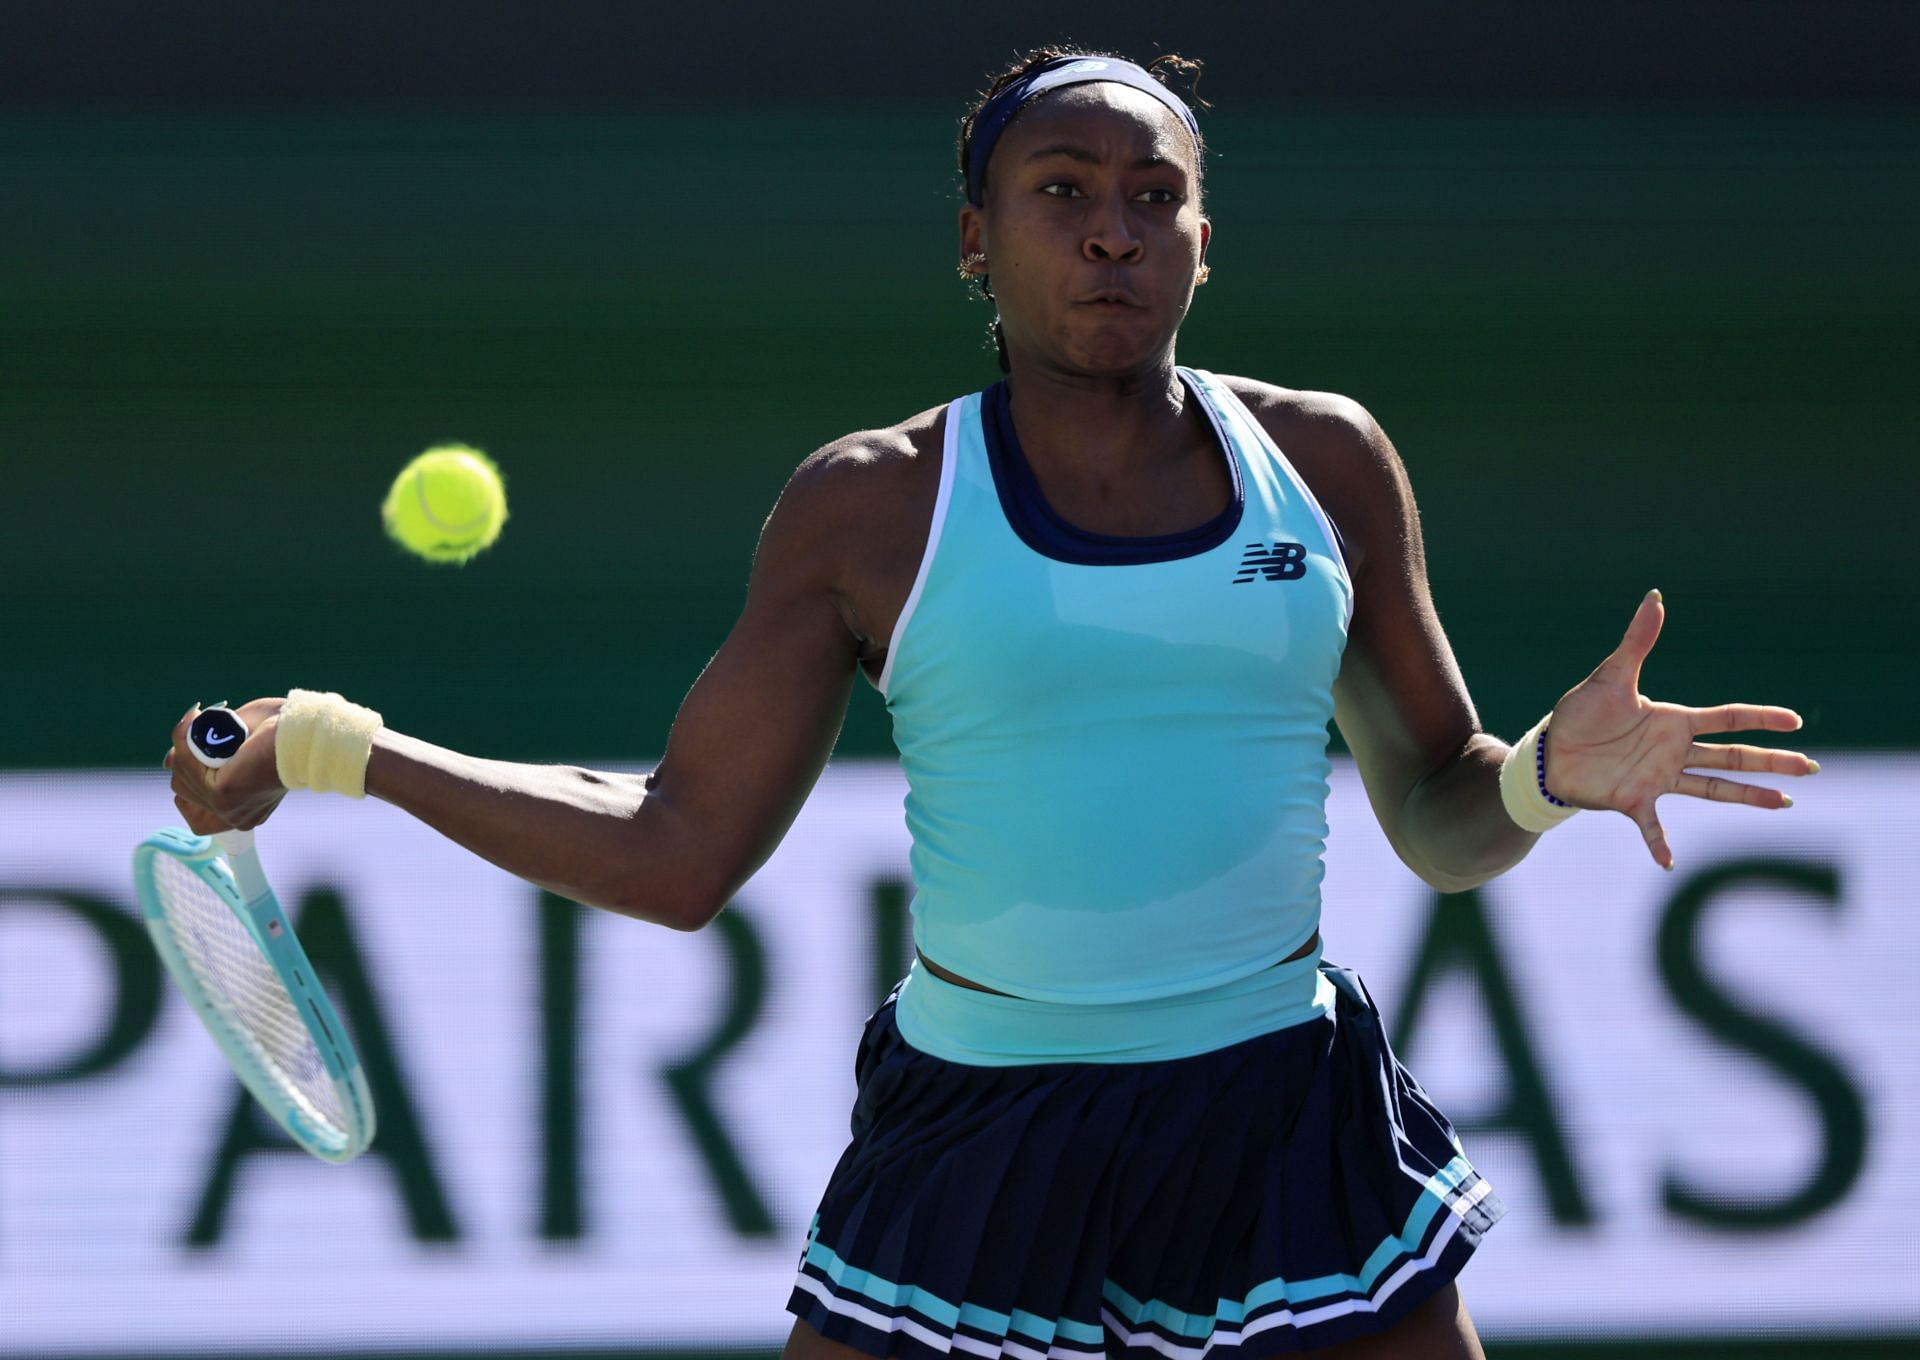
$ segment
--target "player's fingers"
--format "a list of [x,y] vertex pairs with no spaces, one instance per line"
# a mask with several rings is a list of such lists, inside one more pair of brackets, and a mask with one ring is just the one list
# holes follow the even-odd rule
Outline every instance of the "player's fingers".
[[1819,772],[1819,763],[1801,753],[1742,744],[1719,744],[1693,743],[1685,765],[1689,768],[1738,771],[1793,776],[1811,775]]
[[1737,703],[1730,703],[1711,707],[1689,710],[1689,717],[1694,735],[1751,730],[1780,731],[1795,731],[1803,725],[1800,715],[1786,707]]
[[1664,605],[1659,590],[1652,590],[1643,597],[1618,646],[1603,665],[1637,677],[1642,665],[1658,638],[1664,619]]
[[230,825],[204,808],[177,795],[173,801],[190,830],[199,835],[209,835],[231,829]]
[[1791,797],[1778,790],[1713,776],[1705,776],[1687,773],[1680,775],[1673,792],[1683,795],[1707,800],[1773,809],[1793,806]]
[[200,711],[200,705],[196,700],[186,711],[176,723],[171,733],[171,746],[163,762],[163,768],[170,770],[176,769],[175,761],[185,749],[191,723]]
[[214,806],[214,779],[216,772],[204,766],[196,759],[179,759],[177,755],[170,767],[170,786],[177,798],[183,798],[199,806],[209,808]]
[[1649,800],[1643,804],[1626,811],[1639,828],[1654,861],[1662,868],[1671,870],[1675,863],[1663,829],[1658,817],[1654,800]]

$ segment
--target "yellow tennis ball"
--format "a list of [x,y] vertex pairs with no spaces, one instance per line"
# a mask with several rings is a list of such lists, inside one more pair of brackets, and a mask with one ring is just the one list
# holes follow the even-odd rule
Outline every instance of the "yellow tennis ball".
[[409,462],[396,478],[381,508],[387,534],[409,551],[431,562],[464,563],[495,542],[507,518],[506,492],[497,466],[482,451],[463,445],[449,444],[428,449]]

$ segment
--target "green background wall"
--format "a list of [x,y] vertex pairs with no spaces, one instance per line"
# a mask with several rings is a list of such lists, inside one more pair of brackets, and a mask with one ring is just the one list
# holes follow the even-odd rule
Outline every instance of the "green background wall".
[[[994,379],[986,318],[953,278],[952,106],[687,112],[14,110],[0,115],[0,460],[3,767],[146,765],[187,702],[336,687],[424,737],[506,757],[644,759],[659,753],[676,704],[737,611],[759,523],[795,462],[841,432],[893,421]],[[1181,335],[1183,362],[1357,396],[1395,438],[1417,487],[1439,607],[1488,727],[1512,736],[1611,648],[1644,588],[1663,587],[1671,614],[1645,683],[1658,698],[1785,701],[1808,715],[1807,747],[1920,745],[1920,715],[1906,700],[1920,587],[1912,563],[1920,326],[1920,114],[1897,109],[1508,105],[1498,110],[1222,112],[1209,119],[1215,274]],[[443,438],[487,447],[508,471],[514,516],[499,547],[464,570],[426,569],[389,548],[376,517],[386,482],[412,452]],[[840,751],[888,751],[885,711],[859,686]]]

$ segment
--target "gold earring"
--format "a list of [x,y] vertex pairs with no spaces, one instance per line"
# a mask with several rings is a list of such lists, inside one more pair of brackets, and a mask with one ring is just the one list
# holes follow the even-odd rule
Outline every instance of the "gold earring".
[[1203,263],[1198,266],[1195,277],[1195,286],[1204,285],[1210,277],[1211,267]]
[[987,271],[987,260],[983,253],[973,252],[964,256],[957,266],[957,271],[960,278],[966,280],[984,275]]

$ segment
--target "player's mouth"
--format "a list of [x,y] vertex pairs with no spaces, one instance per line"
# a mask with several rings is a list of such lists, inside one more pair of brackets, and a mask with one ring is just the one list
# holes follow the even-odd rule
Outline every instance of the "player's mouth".
[[1075,305],[1104,310],[1143,310],[1146,304],[1128,289],[1108,287],[1096,290],[1073,300]]

